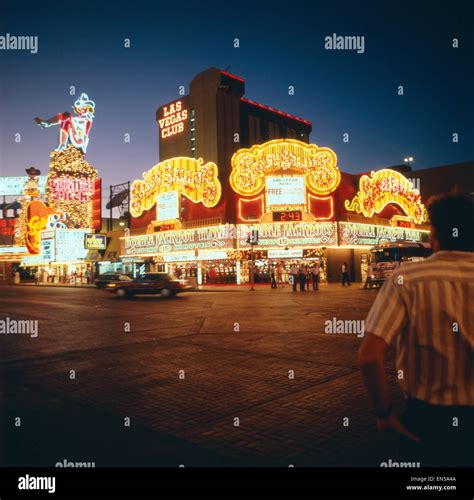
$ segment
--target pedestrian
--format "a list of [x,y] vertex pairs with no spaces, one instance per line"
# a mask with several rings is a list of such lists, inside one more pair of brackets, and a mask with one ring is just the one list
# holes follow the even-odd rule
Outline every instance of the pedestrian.
[[312,270],[312,278],[313,290],[319,290],[319,278],[320,266],[319,262],[316,262],[313,267]]
[[299,270],[299,274],[300,288],[300,292],[304,292],[305,291],[306,279],[306,269],[304,265],[302,264],[301,263]]
[[271,287],[272,289],[276,289],[277,287],[276,274],[276,270],[274,265],[272,265],[270,271],[271,283]]
[[86,283],[89,284],[90,282],[90,270],[88,269],[86,269],[85,274],[86,279]]
[[284,288],[283,277],[283,267],[281,263],[281,262],[277,264],[276,268],[276,272],[277,286],[283,288]]
[[41,274],[39,270],[39,269],[35,272],[34,276],[35,280],[35,284],[38,285],[39,285],[41,276]]
[[348,286],[350,286],[349,271],[348,266],[346,262],[344,262],[341,269],[342,271],[342,286],[346,286],[345,285],[346,282]]
[[312,280],[311,271],[309,266],[307,265],[305,266],[306,280],[306,289],[309,291],[310,284]]
[[298,268],[295,263],[293,263],[290,268],[290,282],[292,286],[292,291],[294,292],[298,291],[297,290]]
[[[474,241],[472,229],[474,225],[474,201],[468,196],[449,192],[430,199],[427,206],[431,228],[430,238],[433,255],[422,261],[402,264],[383,285],[365,321],[365,338],[359,350],[358,361],[374,412],[378,429],[394,431],[399,438],[399,461],[419,462],[420,467],[473,467],[474,433],[471,428],[474,421],[474,311],[472,305],[472,284],[474,280]],[[395,340],[397,349],[396,360],[398,379],[406,399],[405,412],[400,419],[393,409],[386,376],[384,359],[386,350]]]

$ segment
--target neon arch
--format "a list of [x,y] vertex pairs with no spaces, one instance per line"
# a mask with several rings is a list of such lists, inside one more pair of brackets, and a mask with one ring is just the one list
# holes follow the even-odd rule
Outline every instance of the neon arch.
[[383,169],[378,171],[372,171],[369,178],[366,174],[362,175],[359,181],[359,190],[352,200],[345,200],[344,206],[349,211],[354,211],[368,217],[372,217],[374,214],[379,213],[388,205],[392,203],[397,205],[403,210],[405,214],[413,219],[415,223],[420,224],[427,220],[426,209],[422,203],[420,194],[404,176],[398,172],[390,169]]

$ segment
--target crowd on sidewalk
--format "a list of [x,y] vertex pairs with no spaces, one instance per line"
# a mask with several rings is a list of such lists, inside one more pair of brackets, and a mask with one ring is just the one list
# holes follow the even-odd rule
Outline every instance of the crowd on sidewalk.
[[[316,262],[311,265],[296,262],[291,265],[288,274],[288,282],[293,292],[299,291],[302,292],[309,291],[311,287],[313,291],[319,290],[322,263]],[[284,288],[285,284],[283,277],[285,268],[283,263],[278,263],[270,268],[271,289]],[[345,261],[341,267],[342,281],[342,286],[346,285],[350,286],[349,269]]]

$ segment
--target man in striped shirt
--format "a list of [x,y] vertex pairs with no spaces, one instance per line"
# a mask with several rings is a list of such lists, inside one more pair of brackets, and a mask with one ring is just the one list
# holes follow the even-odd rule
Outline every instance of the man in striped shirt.
[[[400,436],[400,458],[420,462],[420,466],[474,466],[474,204],[472,198],[458,194],[445,194],[430,200],[427,205],[431,226],[432,256],[421,262],[403,264],[397,268],[381,289],[365,321],[366,336],[359,350],[358,359],[362,374],[376,418],[378,430],[391,430]],[[384,366],[384,351],[391,342],[396,342],[397,355],[396,359],[398,378],[406,399],[406,410],[401,420],[393,411]]]

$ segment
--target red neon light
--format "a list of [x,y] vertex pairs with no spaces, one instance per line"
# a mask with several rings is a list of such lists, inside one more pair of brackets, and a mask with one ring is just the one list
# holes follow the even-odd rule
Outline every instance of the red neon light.
[[242,78],[237,76],[222,70],[221,69],[220,73],[229,77],[237,80],[242,82],[246,81]]
[[252,101],[246,98],[242,97],[241,101],[254,105],[263,109],[269,110],[271,111],[290,118],[301,122],[311,126],[312,122],[303,119],[287,113],[265,105],[260,104],[254,101]]

